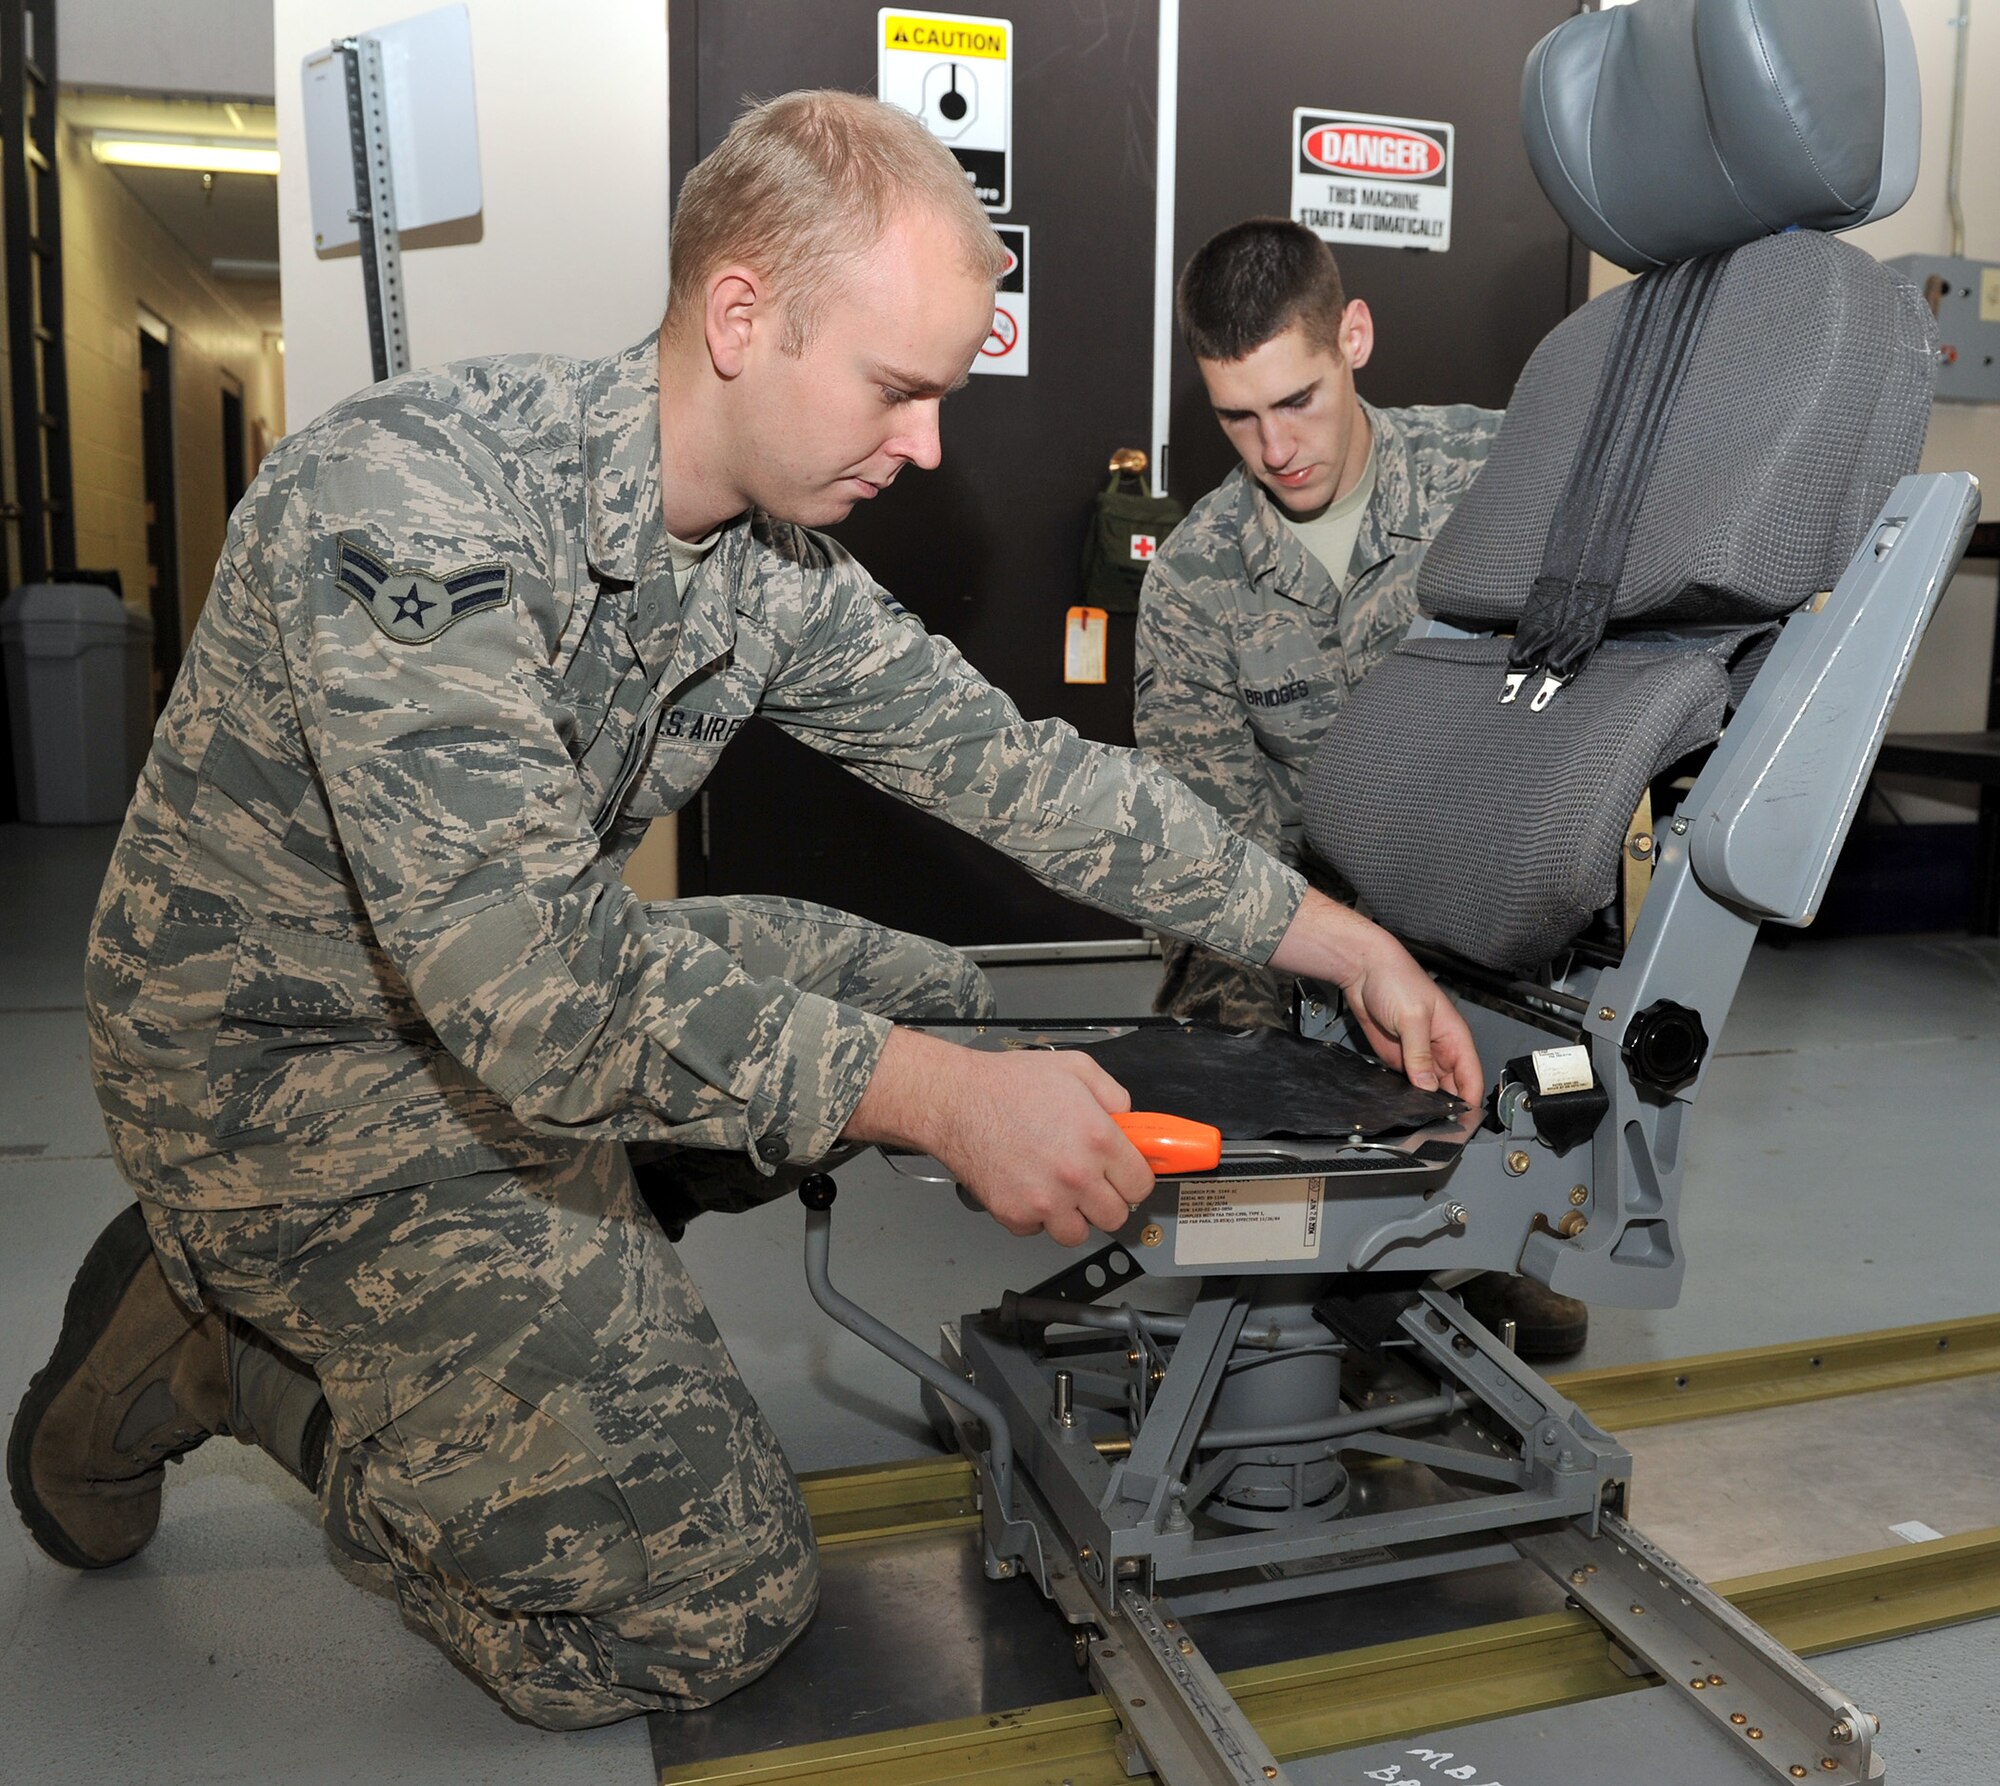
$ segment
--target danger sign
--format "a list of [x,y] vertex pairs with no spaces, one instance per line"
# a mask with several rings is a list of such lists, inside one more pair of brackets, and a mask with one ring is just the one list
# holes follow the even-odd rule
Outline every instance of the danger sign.
[[1328,242],[1418,248],[1442,253],[1450,248],[1454,127],[1449,123],[1300,108],[1294,112],[1292,217]]
[[878,13],[878,96],[918,117],[936,138],[950,146],[984,207],[1004,214],[1011,206],[1011,86],[1013,25],[1007,20],[963,15],[882,9]]
[[1028,286],[1029,229],[1024,225],[995,225],[1006,257],[996,294],[992,327],[971,368],[974,373],[1026,376],[1028,372],[1029,291]]

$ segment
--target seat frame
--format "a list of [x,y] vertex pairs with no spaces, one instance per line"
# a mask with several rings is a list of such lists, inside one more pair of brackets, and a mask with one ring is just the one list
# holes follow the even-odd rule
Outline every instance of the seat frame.
[[[1710,1047],[1676,1088],[1651,1083],[1630,1041],[1635,1016],[1668,1001],[1719,1037],[1761,922],[1812,922],[1918,644],[1979,516],[1976,479],[1938,473],[1901,479],[1834,588],[1788,617],[1738,711],[1651,849],[1652,882],[1621,958],[1572,962],[1546,980],[1496,989],[1483,974],[1454,985],[1488,1067],[1554,1046],[1585,1045],[1606,1106],[1587,1142],[1560,1154],[1538,1128],[1533,1085],[1502,1086],[1491,1122],[1481,1110],[1403,1138],[1269,1143],[1208,1173],[1161,1177],[1122,1237],[1029,1291],[961,1319],[932,1359],[845,1299],[830,1282],[832,1179],[807,1181],[807,1281],[823,1309],[921,1378],[935,1428],[978,1468],[986,1573],[1031,1576],[1069,1622],[1124,1638],[1087,1645],[1091,1675],[1118,1711],[1124,1757],[1171,1780],[1279,1780],[1283,1773],[1180,1626],[1182,1618],[1515,1561],[1534,1563],[1731,1743],[1729,1769],[1686,1779],[1736,1779],[1745,1752],[1777,1779],[1882,1780],[1871,1721],[1848,1699],[1624,1522],[1631,1455],[1466,1312],[1451,1288],[1479,1270],[1519,1271],[1599,1306],[1670,1307],[1682,1284],[1679,1208],[1689,1116],[1714,1060]],[[1217,1184],[1252,1204],[1305,1198],[1316,1213],[1312,1256],[1217,1255],[1213,1231],[1183,1247],[1183,1211],[1212,1210]],[[1160,1314],[1129,1299],[1142,1277],[1197,1279],[1185,1313]],[[984,1025],[973,1039],[986,1046],[1058,1046],[1089,1037],[1041,1026]],[[1335,1045],[1355,1045],[1333,998],[1308,988],[1301,1029]],[[1360,1506],[1346,1458],[1395,1461]],[[1701,1693],[1691,1654],[1736,1690]],[[949,1178],[934,1162],[900,1158],[905,1174]],[[1733,1710],[1769,1739],[1745,1748]]]

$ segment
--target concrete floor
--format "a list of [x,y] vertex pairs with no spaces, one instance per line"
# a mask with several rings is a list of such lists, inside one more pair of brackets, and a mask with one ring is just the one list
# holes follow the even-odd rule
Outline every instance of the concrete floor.
[[[392,1603],[334,1565],[305,1496],[259,1453],[218,1441],[171,1472],[160,1536],[122,1569],[80,1577],[45,1560],[9,1514],[0,1515],[0,1776],[59,1785],[251,1781],[639,1786],[651,1776],[643,1723],[560,1737],[513,1723],[400,1619]],[[1672,1311],[1597,1310],[1583,1365],[1605,1365],[1994,1311],[2000,1304],[1990,1238],[1993,1160],[2000,1147],[2000,944],[1941,937],[1800,943],[1756,952],[1693,1129],[1684,1208],[1688,1287]],[[0,1413],[7,1416],[52,1343],[69,1277],[91,1238],[127,1196],[108,1157],[88,1079],[80,992],[83,937],[112,832],[0,827],[0,1298]],[[749,1382],[801,1470],[906,1456],[926,1447],[913,1386],[812,1308],[799,1273],[800,1212],[784,1203],[744,1217],[697,1223],[683,1249]],[[1061,1249],[1010,1240],[947,1194],[898,1181],[867,1158],[843,1173],[834,1258],[836,1281],[912,1337],[1043,1274]],[[1818,1664],[1883,1717],[1893,1778],[1939,1786],[1991,1786],[2000,1745],[2000,1620],[1877,1646]],[[1113,1015],[1143,1009],[1154,967],[1130,963],[1086,969],[1010,968],[995,976],[1010,1016]]]

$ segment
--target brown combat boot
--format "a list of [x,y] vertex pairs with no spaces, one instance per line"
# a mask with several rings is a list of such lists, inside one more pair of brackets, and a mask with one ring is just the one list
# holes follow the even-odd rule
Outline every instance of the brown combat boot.
[[1462,1285],[1457,1293],[1469,1313],[1496,1335],[1504,1335],[1504,1322],[1515,1322],[1515,1351],[1524,1360],[1544,1362],[1569,1358],[1581,1350],[1588,1336],[1588,1307],[1580,1300],[1558,1293],[1530,1278],[1490,1271]]
[[116,1217],[93,1244],[72,1286],[52,1360],[30,1382],[15,1419],[7,1451],[8,1476],[16,1505],[36,1542],[55,1560],[79,1569],[104,1568],[133,1556],[149,1541],[157,1527],[165,1463],[227,1428],[229,1401],[224,1329],[218,1317],[190,1315],[171,1293],[157,1262],[140,1208],[135,1202]]

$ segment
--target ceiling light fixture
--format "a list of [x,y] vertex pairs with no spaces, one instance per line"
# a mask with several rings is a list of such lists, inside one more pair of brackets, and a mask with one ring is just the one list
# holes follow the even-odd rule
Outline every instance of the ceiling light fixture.
[[279,172],[279,153],[275,144],[210,138],[161,136],[131,132],[102,132],[91,135],[91,150],[97,162],[115,166],[274,176]]

